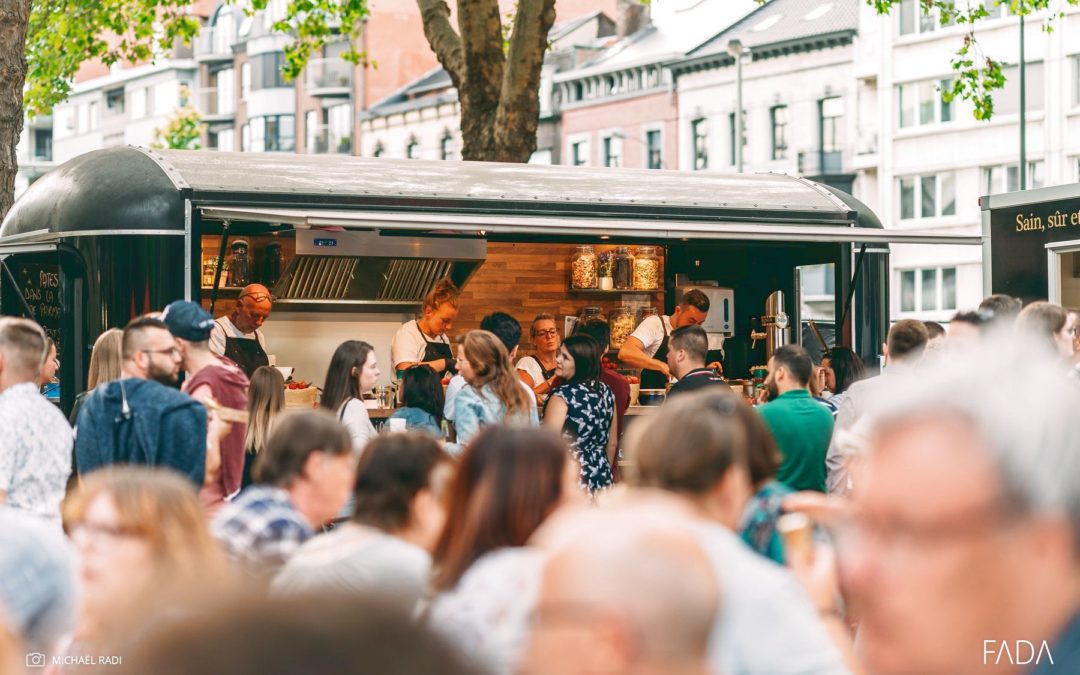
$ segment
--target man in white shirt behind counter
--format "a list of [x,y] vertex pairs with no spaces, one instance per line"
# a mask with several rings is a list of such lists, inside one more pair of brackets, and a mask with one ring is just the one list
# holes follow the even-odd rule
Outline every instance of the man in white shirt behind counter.
[[701,290],[691,289],[684,294],[674,312],[671,316],[649,316],[641,322],[619,350],[618,359],[625,367],[642,369],[641,380],[641,389],[665,389],[671,376],[667,360],[669,337],[672,331],[681,327],[691,325],[700,325],[705,322],[710,306],[709,298]]

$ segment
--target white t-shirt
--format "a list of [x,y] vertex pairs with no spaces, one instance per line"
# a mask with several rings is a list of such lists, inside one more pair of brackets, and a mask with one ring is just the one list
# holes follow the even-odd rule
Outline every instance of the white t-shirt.
[[519,360],[516,365],[516,369],[526,372],[532,379],[534,387],[538,385],[545,380],[544,374],[538,358],[534,356],[526,356]]
[[[394,336],[391,345],[391,364],[395,371],[400,363],[418,363],[424,361],[423,357],[427,347],[428,340],[419,327],[416,320],[410,320],[401,326]],[[444,334],[430,341],[441,342],[450,346],[450,339]]]
[[226,337],[246,339],[254,339],[258,340],[260,346],[265,352],[266,348],[265,338],[260,330],[256,330],[251,333],[242,333],[235,325],[228,316],[223,316],[215,320],[215,324],[211,331],[209,342],[209,347],[211,351],[223,357],[226,347]]
[[351,398],[343,403],[337,412],[338,416],[342,423],[348,430],[352,438],[354,450],[357,454],[361,453],[369,442],[377,436],[377,432],[370,420],[367,408],[361,399]]
[[651,358],[655,356],[665,336],[665,329],[668,336],[672,331],[670,319],[666,314],[662,317],[654,315],[648,317],[641,322],[630,336],[636,338],[643,344],[645,354]]

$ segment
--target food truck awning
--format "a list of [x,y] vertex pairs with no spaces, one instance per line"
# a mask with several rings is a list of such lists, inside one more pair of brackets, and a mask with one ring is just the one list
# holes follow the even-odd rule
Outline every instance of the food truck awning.
[[423,231],[468,234],[604,236],[658,239],[696,239],[864,243],[883,243],[981,245],[983,236],[907,230],[890,230],[856,227],[851,224],[788,224],[734,221],[692,221],[621,218],[548,217],[466,214],[448,214],[300,208],[253,208],[222,206],[202,206],[201,211],[203,220],[219,220],[279,223],[299,228],[332,228]]

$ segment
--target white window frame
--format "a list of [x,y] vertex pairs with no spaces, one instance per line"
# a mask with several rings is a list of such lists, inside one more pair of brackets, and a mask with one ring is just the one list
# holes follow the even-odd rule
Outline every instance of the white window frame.
[[[568,137],[566,154],[567,162],[570,166],[592,166],[591,143],[591,138],[589,134],[576,134]],[[582,150],[581,154],[584,160],[582,163],[575,163],[575,159],[574,152],[575,146],[580,146]]]
[[[948,103],[944,102],[943,95],[946,87],[951,85],[951,78],[944,77],[899,83],[894,88],[896,107],[896,129],[905,130],[954,123],[957,118],[955,100]],[[921,99],[919,93],[919,88],[925,85],[931,85],[937,94],[934,98],[934,107],[933,118],[928,122],[921,122]],[[903,125],[903,104],[905,91],[910,91],[914,99],[912,124]],[[943,113],[946,107],[949,111],[949,120],[943,120]]]
[[[896,216],[898,222],[909,222],[913,221],[955,217],[957,212],[957,188],[956,171],[946,171],[933,174],[913,174],[896,177],[896,199],[897,209]],[[934,214],[927,216],[922,215],[922,192],[923,178],[934,177]],[[914,198],[913,215],[909,218],[904,218],[903,213],[902,180],[914,180],[913,200]],[[945,200],[943,198],[943,178],[951,174],[953,179],[953,206],[952,213],[944,213]]]
[[660,166],[654,168],[662,169],[666,166],[665,161],[665,141],[664,126],[661,124],[645,125],[642,129],[641,141],[643,149],[643,157],[642,168],[651,168],[649,164],[650,158],[650,150],[648,138],[650,133],[655,132],[659,134]]
[[[625,166],[625,159],[623,141],[623,136],[621,130],[609,130],[602,133],[600,145],[601,153],[601,166],[608,168],[619,168]],[[615,163],[608,163],[613,159]]]
[[[702,170],[708,170],[711,151],[709,142],[711,127],[714,121],[703,115],[689,120],[689,125],[688,134],[690,141],[689,156],[690,154],[690,169],[695,171]],[[699,137],[702,138],[703,161],[699,167],[698,145],[697,141]],[[705,133],[699,136],[697,132],[699,124],[703,124]]]
[[[930,14],[924,14],[922,8],[922,4],[920,0],[910,0],[916,13],[915,20],[914,30],[910,32],[903,32],[901,13],[901,2],[897,2],[894,11],[896,18],[894,23],[895,27],[895,35],[899,38],[906,38],[914,36],[925,35],[950,28],[956,25],[942,26],[940,23],[940,14],[935,7]],[[930,20],[928,26],[924,26],[923,21],[924,16]]]
[[[928,313],[955,312],[959,303],[958,297],[954,297],[954,306],[945,308],[944,275],[944,270],[953,270],[955,295],[959,295],[959,267],[955,265],[945,265],[936,267],[908,268],[897,269],[898,307],[899,313],[906,316]],[[936,285],[935,296],[935,307],[931,308],[923,307],[923,274],[928,271],[933,271]],[[905,309],[903,305],[903,278],[905,273],[913,273],[915,282],[914,287],[914,309]]]
[[[1008,170],[1013,167],[1019,170],[1019,162],[1008,162],[1010,163],[989,165],[980,167],[979,181],[980,196],[990,194],[997,194],[1009,192],[1008,175]],[[1027,189],[1046,186],[1045,171],[1045,161],[1041,159],[1028,160]],[[988,190],[988,180],[987,173],[992,171],[1000,172],[998,180],[993,181],[998,184]],[[1035,180],[1039,169],[1042,169],[1043,179],[1040,185],[1035,185]],[[1019,174],[1018,172],[1015,190],[1019,190]]]

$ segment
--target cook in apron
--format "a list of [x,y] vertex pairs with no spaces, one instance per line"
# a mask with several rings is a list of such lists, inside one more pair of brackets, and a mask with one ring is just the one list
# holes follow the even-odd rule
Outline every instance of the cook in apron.
[[[640,389],[666,389],[670,379],[660,371],[648,369],[643,369],[641,375]],[[661,323],[664,336],[653,358],[665,363],[669,349],[669,335],[666,324],[661,316]]]
[[257,339],[239,338],[226,336],[224,356],[236,363],[247,376],[251,378],[256,369],[269,363],[268,357]]
[[[438,340],[434,341],[428,340],[427,337],[420,328],[418,324],[416,324],[417,329],[425,343],[425,350],[417,363],[428,363],[439,360],[448,359],[453,359],[453,353],[450,345],[444,342]],[[403,371],[397,371],[397,375],[399,379],[403,376]]]

